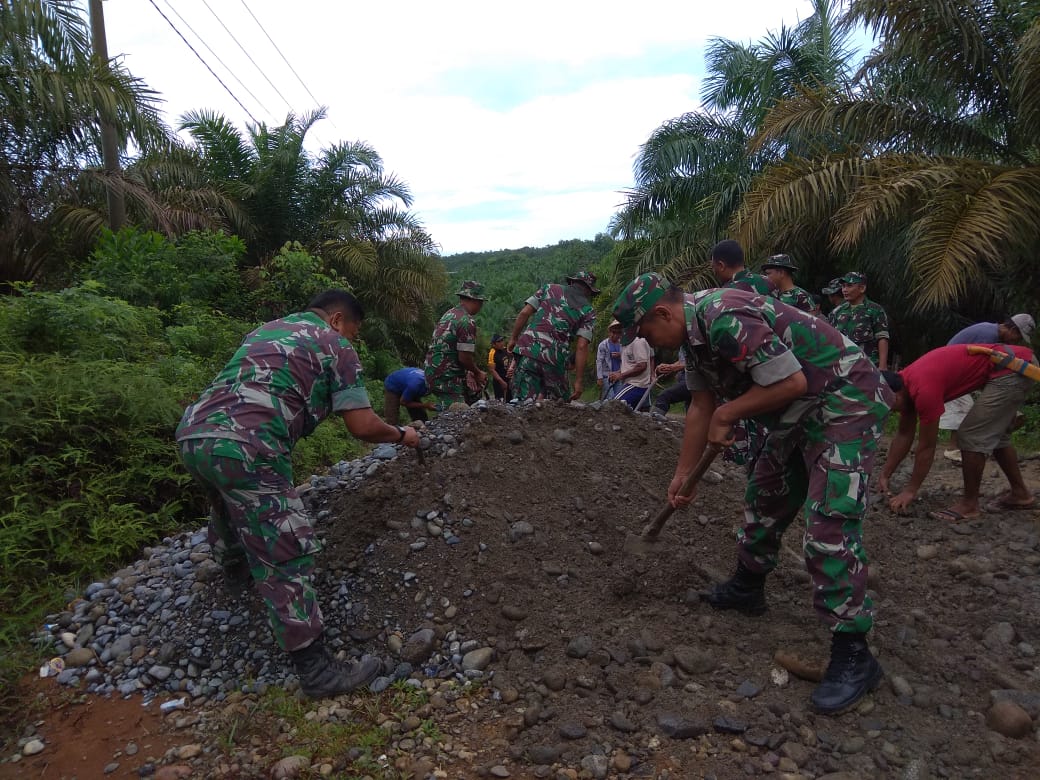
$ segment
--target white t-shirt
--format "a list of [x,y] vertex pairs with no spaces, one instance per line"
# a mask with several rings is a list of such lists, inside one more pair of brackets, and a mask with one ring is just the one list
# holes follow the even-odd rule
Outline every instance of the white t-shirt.
[[645,362],[647,367],[639,374],[625,377],[624,384],[645,388],[652,384],[652,374],[651,367],[653,356],[653,351],[646,339],[638,337],[630,344],[622,348],[621,372],[624,373],[631,370],[637,364]]

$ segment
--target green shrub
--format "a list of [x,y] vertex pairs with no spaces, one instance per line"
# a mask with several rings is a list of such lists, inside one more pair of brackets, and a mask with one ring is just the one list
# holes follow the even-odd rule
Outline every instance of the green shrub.
[[248,316],[251,304],[237,267],[246,249],[241,239],[214,232],[192,232],[180,237],[175,244],[159,234],[130,227],[115,233],[105,230],[84,269],[84,277],[95,281],[109,294],[137,306],[154,306],[165,312],[180,304],[188,302],[202,303],[233,315]]
[[161,321],[157,310],[132,306],[124,301],[102,295],[97,283],[89,283],[57,292],[40,292],[27,288],[21,290],[21,295],[0,300],[0,341],[6,348],[30,354],[55,354],[86,359],[114,359],[135,360],[164,353],[167,349],[162,339]]

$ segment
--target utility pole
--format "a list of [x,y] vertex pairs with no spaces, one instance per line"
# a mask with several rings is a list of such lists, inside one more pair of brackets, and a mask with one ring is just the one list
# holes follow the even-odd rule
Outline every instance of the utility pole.
[[[103,10],[101,0],[89,0],[89,10],[92,44],[95,57],[103,67],[107,69],[109,60]],[[100,123],[104,171],[112,177],[120,172],[116,131],[113,125],[101,119]],[[126,222],[125,203],[121,192],[110,183],[108,187],[108,204],[110,228],[117,232]]]

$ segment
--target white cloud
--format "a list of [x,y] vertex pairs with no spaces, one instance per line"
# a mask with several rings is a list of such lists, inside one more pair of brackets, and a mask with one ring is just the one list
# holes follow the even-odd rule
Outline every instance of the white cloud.
[[[486,90],[488,72],[510,74],[513,87],[547,63],[567,73],[595,72],[597,63],[630,62],[667,50],[696,50],[699,64],[704,42],[713,35],[748,40],[809,13],[808,0],[731,0],[723,5],[698,2],[591,2],[535,0],[521,4],[408,0],[391,4],[305,0],[289,5],[271,0],[245,0],[317,98],[329,106],[330,120],[315,127],[312,140],[319,145],[342,139],[364,139],[376,146],[390,170],[412,185],[416,210],[446,252],[546,243],[603,230],[619,199],[616,191],[630,185],[632,160],[640,145],[660,122],[696,107],[698,84],[694,72],[667,72],[576,83],[556,93],[523,97],[511,105],[492,105],[468,85],[467,73]],[[125,53],[128,67],[164,95],[172,121],[187,109],[216,108],[238,123],[248,119],[146,1],[109,0],[105,4],[110,53]],[[213,59],[172,12],[166,0],[155,0],[260,121],[281,122],[288,108],[199,0],[176,0],[174,6],[270,111],[266,115]],[[298,112],[314,104],[238,1],[208,1]],[[510,218],[485,217],[459,221],[485,205],[512,206]]]

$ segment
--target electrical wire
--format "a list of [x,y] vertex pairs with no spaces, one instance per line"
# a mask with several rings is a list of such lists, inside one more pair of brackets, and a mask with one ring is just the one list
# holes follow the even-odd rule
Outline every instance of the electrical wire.
[[[267,38],[276,51],[308,94],[316,106],[320,106],[321,104],[302,79],[256,16],[248,6],[244,0],[240,0],[243,6]],[[204,4],[207,1],[203,0]]]
[[149,0],[150,3],[188,47],[199,60],[242,109],[252,120],[254,124],[259,125],[260,123],[219,76],[213,70],[205,60],[159,7],[154,0]]
[[202,37],[176,9],[169,0],[163,0],[167,6],[187,28],[203,45],[229,74],[249,95],[273,120],[276,116],[269,110],[220,57],[209,45]]
[[291,111],[292,109],[292,104],[278,89],[275,85],[231,31],[206,0],[202,0],[203,4],[210,12],[258,71]]

